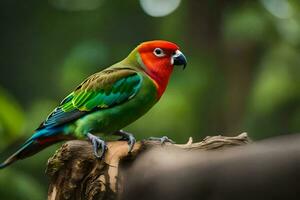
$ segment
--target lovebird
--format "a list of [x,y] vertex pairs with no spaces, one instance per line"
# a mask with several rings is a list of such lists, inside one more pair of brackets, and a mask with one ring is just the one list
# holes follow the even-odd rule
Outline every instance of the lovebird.
[[[76,139],[88,139],[93,144],[93,152],[97,158],[102,158],[106,150],[106,143],[99,137],[93,134],[112,135],[116,135],[127,141],[129,146],[129,153],[132,149],[135,142],[134,135],[121,129],[125,127],[144,115],[162,96],[166,88],[174,66],[182,66],[184,70],[187,62],[186,58],[177,45],[171,42],[160,40],[155,40],[141,43],[123,60],[107,68],[88,77],[67,96],[61,102],[39,126],[31,137],[24,142],[18,150],[1,164],[0,168],[4,168],[16,161],[33,155],[52,144],[65,140]],[[163,137],[160,141],[169,140],[167,137]],[[98,153],[101,149],[101,154]]]

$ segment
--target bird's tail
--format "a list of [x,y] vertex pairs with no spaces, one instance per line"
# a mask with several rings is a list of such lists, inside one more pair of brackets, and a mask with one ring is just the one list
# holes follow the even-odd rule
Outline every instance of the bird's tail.
[[67,139],[63,134],[60,134],[60,131],[51,129],[51,130],[44,129],[38,131],[30,138],[24,143],[23,143],[19,149],[2,163],[0,165],[0,169],[2,169],[20,159],[23,159],[30,156],[35,154],[40,151],[49,146],[60,141]]

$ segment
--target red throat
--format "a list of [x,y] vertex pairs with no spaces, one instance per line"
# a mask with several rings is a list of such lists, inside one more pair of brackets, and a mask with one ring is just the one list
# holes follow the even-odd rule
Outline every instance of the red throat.
[[146,54],[141,54],[142,61],[146,68],[145,70],[146,72],[151,78],[154,82],[157,87],[157,91],[158,99],[162,96],[166,88],[171,74],[173,70],[173,66],[170,62],[170,58],[158,59],[153,57],[151,52],[151,54],[144,53]]

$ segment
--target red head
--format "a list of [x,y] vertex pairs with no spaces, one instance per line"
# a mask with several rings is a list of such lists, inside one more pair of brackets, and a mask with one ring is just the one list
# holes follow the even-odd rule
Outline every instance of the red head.
[[140,56],[140,60],[139,61],[141,65],[145,71],[151,78],[155,83],[158,88],[158,97],[159,99],[165,90],[168,83],[169,78],[173,70],[174,65],[181,65],[186,66],[186,59],[184,55],[179,51],[179,47],[175,44],[167,41],[159,40],[144,42],[137,47],[137,50]]

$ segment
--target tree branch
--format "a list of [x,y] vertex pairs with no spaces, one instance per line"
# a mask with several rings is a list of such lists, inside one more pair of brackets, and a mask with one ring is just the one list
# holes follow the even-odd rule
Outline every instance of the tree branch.
[[61,200],[65,199],[84,200],[116,199],[117,195],[122,193],[122,179],[125,177],[120,173],[121,169],[128,167],[144,152],[153,147],[160,148],[170,147],[190,151],[221,150],[225,148],[249,143],[250,141],[246,133],[243,133],[235,137],[229,137],[219,136],[207,137],[202,141],[194,143],[193,142],[191,137],[186,144],[172,144],[168,143],[162,146],[159,142],[144,140],[146,141],[137,142],[134,147],[132,152],[128,155],[128,146],[126,141],[118,141],[108,142],[108,151],[106,152],[104,160],[99,160],[95,158],[90,142],[86,141],[75,140],[69,141],[62,145],[48,161],[46,172],[50,179],[50,184],[48,194],[48,200]]

